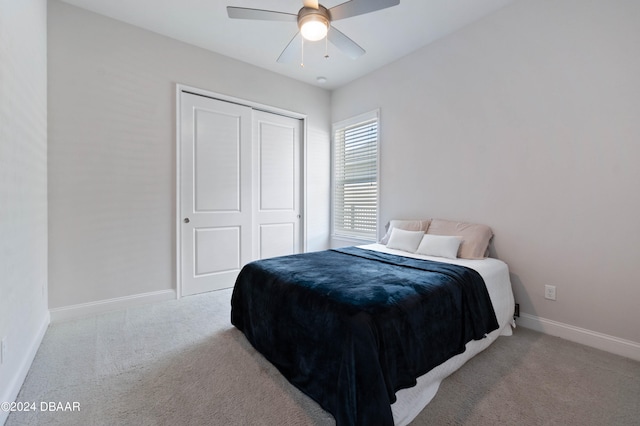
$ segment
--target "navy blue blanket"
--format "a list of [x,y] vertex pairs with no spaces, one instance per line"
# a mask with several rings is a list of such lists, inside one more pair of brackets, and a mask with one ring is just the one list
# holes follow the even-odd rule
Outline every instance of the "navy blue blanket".
[[293,384],[316,401],[335,417],[337,425],[393,425],[391,407],[397,390],[415,385],[417,378],[455,355],[464,352],[466,343],[483,338],[488,333],[498,328],[496,317],[483,280],[477,272],[465,267],[443,263],[413,259],[351,247],[261,260],[246,265],[239,274],[233,291],[231,321],[264,356]]

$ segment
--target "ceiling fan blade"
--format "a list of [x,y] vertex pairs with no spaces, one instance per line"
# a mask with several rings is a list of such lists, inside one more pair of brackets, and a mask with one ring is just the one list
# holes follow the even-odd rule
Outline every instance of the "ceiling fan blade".
[[347,18],[379,10],[398,5],[401,0],[352,0],[333,7],[329,9],[330,14],[333,21]]
[[301,36],[299,31],[295,35],[279,56],[277,60],[278,63],[289,63],[294,60],[296,55],[299,51],[298,47],[302,44],[300,40]]
[[327,34],[328,40],[344,53],[352,59],[356,59],[364,54],[366,51],[351,39],[331,25]]
[[318,0],[304,0],[304,7],[306,7],[315,9],[319,9],[319,4]]
[[229,18],[238,19],[267,20],[270,21],[288,21],[297,22],[297,15],[281,12],[266,10],[246,8],[239,7],[227,6],[227,10]]

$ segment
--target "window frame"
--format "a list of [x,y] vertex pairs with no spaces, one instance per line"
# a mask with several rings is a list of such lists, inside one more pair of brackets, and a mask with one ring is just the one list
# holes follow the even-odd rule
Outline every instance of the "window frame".
[[[349,241],[357,244],[377,242],[379,237],[380,197],[380,133],[380,110],[376,109],[332,124],[331,145],[331,180],[330,233],[332,241],[338,240],[343,241]],[[376,175],[375,210],[375,235],[365,236],[351,234],[341,229],[336,230],[336,152],[336,133],[348,127],[363,123],[371,120],[375,120],[377,125],[375,146],[376,148],[376,164],[375,171]]]

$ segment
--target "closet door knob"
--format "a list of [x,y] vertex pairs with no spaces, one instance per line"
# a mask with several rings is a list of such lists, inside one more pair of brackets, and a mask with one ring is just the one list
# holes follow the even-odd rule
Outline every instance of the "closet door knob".
[[184,218],[183,222],[185,223],[189,223],[190,221],[190,219],[188,218]]

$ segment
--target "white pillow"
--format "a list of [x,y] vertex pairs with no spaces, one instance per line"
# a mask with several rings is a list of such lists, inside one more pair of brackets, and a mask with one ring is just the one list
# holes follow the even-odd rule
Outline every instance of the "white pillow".
[[455,259],[460,245],[462,241],[460,237],[456,236],[446,236],[425,234],[422,239],[417,249],[416,253],[425,255],[442,257]]
[[387,247],[393,249],[397,249],[414,253],[418,247],[425,233],[422,231],[408,231],[398,228],[392,228]]

